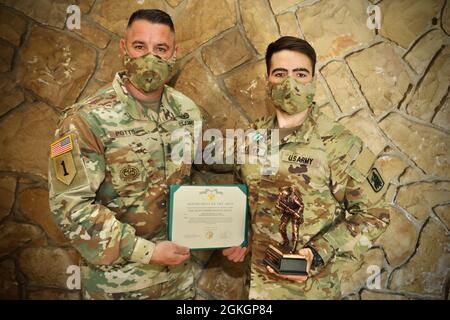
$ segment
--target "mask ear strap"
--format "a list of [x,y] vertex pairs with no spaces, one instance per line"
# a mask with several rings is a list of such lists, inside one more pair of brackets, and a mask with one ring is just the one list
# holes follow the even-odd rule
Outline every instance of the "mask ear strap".
[[127,46],[126,39],[125,40],[124,50],[126,55],[130,56],[129,53],[128,48],[127,50]]

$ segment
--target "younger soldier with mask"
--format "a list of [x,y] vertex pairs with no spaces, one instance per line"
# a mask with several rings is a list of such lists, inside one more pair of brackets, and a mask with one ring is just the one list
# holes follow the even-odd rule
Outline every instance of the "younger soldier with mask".
[[93,96],[65,110],[56,132],[56,140],[51,146],[51,156],[49,167],[50,204],[54,218],[64,233],[83,258],[82,279],[84,297],[88,299],[190,299],[195,295],[193,274],[191,269],[189,249],[167,241],[166,227],[167,185],[190,183],[190,164],[174,164],[170,159],[172,145],[179,141],[171,141],[171,133],[182,126],[192,132],[194,121],[201,121],[201,115],[196,105],[186,96],[166,85],[174,68],[176,53],[174,27],[170,16],[159,10],[139,10],[132,14],[129,20],[125,38],[119,42],[124,56],[125,71],[117,73],[112,85]]
[[[262,164],[244,164],[238,167],[238,174],[249,187],[249,201],[252,223],[252,243],[250,299],[336,299],[340,297],[340,274],[336,258],[341,257],[356,259],[370,248],[374,241],[385,229],[389,222],[389,210],[382,197],[387,187],[377,169],[373,166],[376,156],[362,144],[361,140],[340,124],[330,119],[320,112],[314,102],[316,53],[305,40],[293,37],[282,37],[268,46],[266,57],[269,95],[276,109],[275,114],[256,122],[253,129],[260,130],[261,135],[269,133],[266,129],[279,129],[279,166],[275,172],[262,170]],[[307,260],[308,276],[281,275],[263,262],[268,246],[285,242],[281,231],[288,222],[277,201],[288,190],[294,190],[300,214],[288,227],[288,235],[294,230],[298,238],[297,253]],[[228,254],[235,254],[239,248],[230,248]],[[267,139],[269,144],[278,142]],[[290,238],[291,243],[296,236]]]

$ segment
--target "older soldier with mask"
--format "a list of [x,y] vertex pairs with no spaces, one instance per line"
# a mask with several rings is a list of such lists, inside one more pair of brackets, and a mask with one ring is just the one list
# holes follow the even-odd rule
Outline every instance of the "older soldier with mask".
[[93,96],[65,110],[55,135],[55,142],[51,144],[51,156],[49,166],[50,205],[54,218],[66,236],[82,256],[82,281],[84,297],[88,299],[189,299],[195,296],[193,273],[191,268],[189,249],[166,240],[167,185],[189,183],[191,165],[186,163],[176,164],[170,160],[171,148],[176,141],[171,141],[171,134],[177,127],[193,131],[193,123],[202,119],[198,107],[186,96],[166,85],[172,73],[176,58],[174,25],[169,15],[159,10],[138,10],[131,15],[126,32],[126,38],[120,40],[120,47],[124,56],[125,71],[117,73],[111,86],[98,92]]
[[[251,279],[249,295],[251,299],[336,299],[341,297],[339,262],[345,259],[357,259],[370,248],[375,240],[385,229],[389,222],[389,210],[382,197],[388,185],[383,180],[380,169],[374,167],[375,155],[363,145],[362,141],[339,123],[330,119],[319,111],[314,101],[316,55],[314,49],[304,40],[293,37],[282,37],[268,46],[266,56],[268,80],[268,94],[277,112],[254,123],[254,129],[260,131],[260,138],[269,133],[268,129],[279,129],[278,170],[263,170],[263,163],[239,165],[237,174],[248,185],[252,227]],[[297,253],[307,260],[308,276],[279,274],[263,261],[269,245],[286,244],[286,227],[288,220],[276,202],[285,190],[295,190],[301,215],[288,226],[289,234],[294,233],[289,241],[297,243]],[[234,259],[242,260],[245,248],[231,248],[223,253]],[[278,142],[266,137],[269,144]]]

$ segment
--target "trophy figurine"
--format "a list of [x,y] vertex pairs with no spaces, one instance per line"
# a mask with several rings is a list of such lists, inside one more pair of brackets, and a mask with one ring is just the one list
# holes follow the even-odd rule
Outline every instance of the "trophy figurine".
[[[303,214],[304,206],[300,192],[293,186],[287,186],[281,188],[277,199],[276,208],[280,210],[281,216],[279,230],[283,239],[283,243],[276,246],[270,245],[266,252],[264,260],[265,263],[273,268],[277,273],[288,275],[308,275],[307,270],[307,260],[296,254],[295,254],[298,242],[298,231],[299,227],[303,222]],[[287,234],[287,226],[290,221],[292,224],[292,237],[293,245],[290,246]]]

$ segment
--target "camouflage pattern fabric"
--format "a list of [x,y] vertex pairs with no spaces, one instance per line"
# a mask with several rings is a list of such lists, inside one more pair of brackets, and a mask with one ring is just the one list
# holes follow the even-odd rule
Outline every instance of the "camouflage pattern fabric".
[[301,112],[305,110],[312,105],[315,93],[316,85],[315,79],[307,83],[301,83],[296,79],[292,77],[287,77],[284,81],[278,84],[272,85],[271,94],[273,103],[284,111],[289,114],[293,114]]
[[[191,286],[194,282],[190,262],[173,267],[149,264],[156,242],[167,239],[166,229],[167,193],[169,184],[184,184],[190,182],[190,164],[176,164],[170,160],[171,150],[178,140],[171,141],[171,133],[178,128],[185,128],[192,134],[194,122],[203,120],[198,107],[187,97],[168,86],[164,87],[159,112],[144,108],[127,91],[123,83],[123,73],[118,73],[111,86],[100,91],[94,96],[66,109],[55,133],[58,143],[52,144],[49,171],[50,206],[55,221],[83,258],[82,273],[82,284],[85,291],[92,293],[92,297],[118,294],[123,297],[131,297],[123,292],[136,292],[160,285],[165,286],[171,283],[176,287]],[[161,295],[179,294],[168,287],[161,291]]]
[[[373,241],[385,230],[389,222],[389,211],[383,197],[388,185],[383,180],[379,169],[373,167],[376,156],[368,149],[363,147],[362,141],[351,133],[343,126],[320,113],[314,103],[307,118],[303,124],[280,139],[279,152],[279,169],[275,175],[261,175],[261,164],[245,164],[238,167],[238,175],[249,188],[249,204],[252,217],[252,246],[250,299],[340,299],[340,272],[335,261],[336,257],[345,257],[351,259],[357,259],[372,246]],[[295,186],[300,191],[304,205],[303,222],[298,229],[299,241],[297,249],[307,246],[314,247],[325,264],[312,270],[307,282],[301,283],[281,279],[268,273],[263,261],[266,250],[270,244],[275,245],[283,242],[279,229],[281,214],[275,206],[280,189],[286,186]],[[264,129],[277,128],[276,116],[263,118],[255,123],[254,129],[264,133]],[[288,236],[292,231],[292,224],[288,224]]]
[[128,78],[134,86],[146,92],[158,89],[170,78],[176,61],[176,57],[175,52],[169,60],[165,60],[157,56],[150,53],[136,58],[131,58],[127,50],[126,51],[124,57],[124,65],[127,71]]

